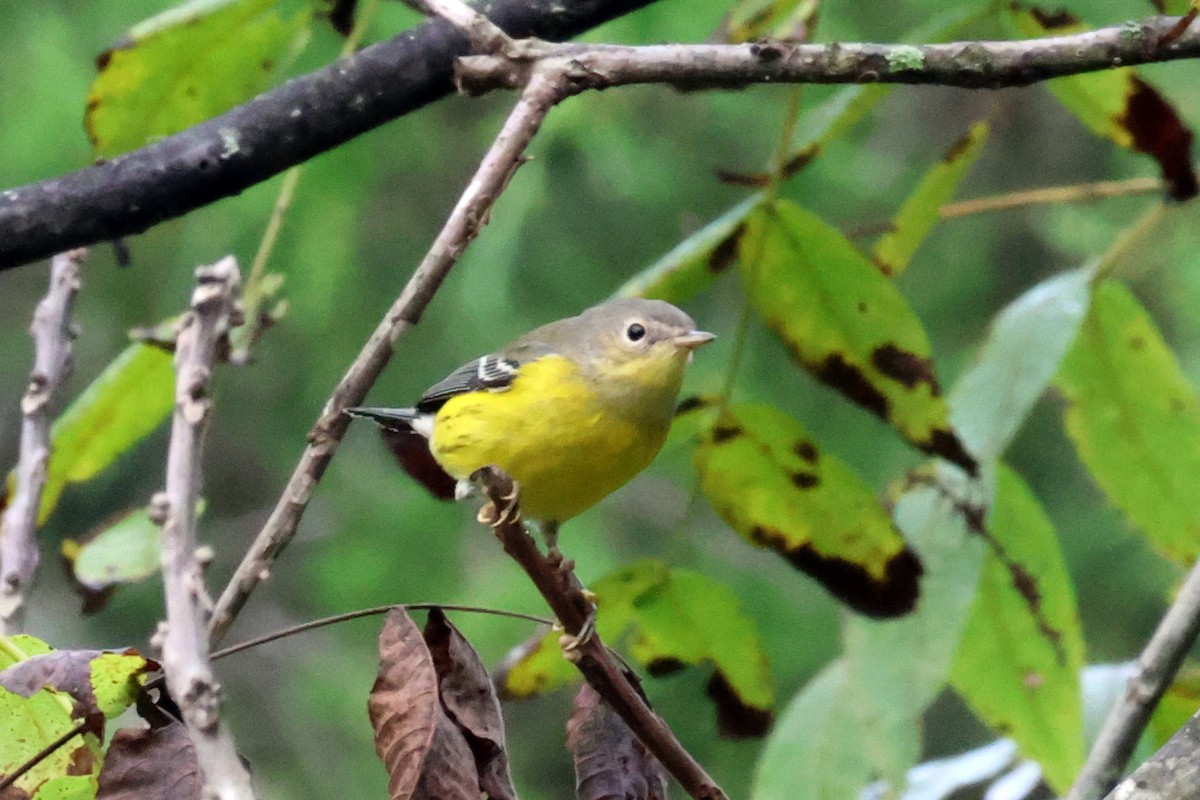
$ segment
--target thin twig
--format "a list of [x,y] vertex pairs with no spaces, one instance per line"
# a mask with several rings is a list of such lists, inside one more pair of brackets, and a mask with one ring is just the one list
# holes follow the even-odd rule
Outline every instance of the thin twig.
[[1128,679],[1124,695],[1107,716],[1090,754],[1068,795],[1068,800],[1096,800],[1110,791],[1123,771],[1155,707],[1178,670],[1200,631],[1200,561],[1192,569],[1171,606],[1160,622],[1139,658],[1134,674]]
[[343,409],[360,404],[390,358],[398,339],[418,321],[446,275],[486,222],[494,204],[514,172],[524,160],[523,152],[552,106],[568,94],[562,77],[537,69],[428,252],[331,395],[309,435],[309,443],[273,511],[218,600],[209,628],[213,644],[220,641],[256,586],[268,577],[272,564],[293,537],[313,491],[342,440],[350,422]]
[[[679,742],[669,727],[649,706],[637,687],[612,657],[594,629],[577,644],[570,657],[588,682],[620,716],[638,738],[690,795],[698,800],[724,800],[724,792]],[[592,604],[573,570],[573,563],[558,554],[543,555],[521,521],[516,486],[511,477],[495,467],[487,467],[474,474],[491,502],[480,513],[480,521],[491,526],[507,553],[524,569],[568,634],[579,638],[591,616]]]
[[40,558],[36,535],[42,492],[46,481],[50,450],[51,416],[49,402],[71,370],[74,333],[71,320],[74,303],[80,284],[80,269],[88,251],[80,249],[59,254],[51,260],[49,291],[36,308],[30,330],[34,343],[34,364],[21,406],[23,415],[15,486],[0,524],[0,635],[15,633],[21,628],[26,595],[35,577]]
[[[459,34],[440,21],[364,50],[355,57],[290,82],[224,114],[116,160],[35,184],[0,191],[0,269],[26,263],[56,250],[142,232],[150,226],[238,192],[414,109],[451,90],[446,76],[453,58],[465,49]],[[1179,18],[1160,16],[1070,35],[1020,41],[964,42],[930,45],[837,43],[803,44],[776,42],[735,45],[671,45],[635,47],[557,45],[561,68],[569,68],[579,90],[637,83],[663,83],[710,88],[735,88],[754,83],[902,83],[984,88],[1022,86],[1056,77],[1147,63],[1200,57],[1200,26],[1192,25],[1171,41]],[[647,4],[650,0],[493,0],[489,17],[513,37],[563,38]],[[502,56],[474,56],[464,60],[475,91],[522,86],[524,65]]]
[[[396,604],[387,605],[357,610],[310,621],[285,628],[212,652],[210,658],[214,661],[258,646],[322,627],[371,616],[382,615],[395,608]],[[504,610],[455,604],[433,603],[402,604],[406,610],[431,610],[436,609],[484,614],[522,620],[550,626],[554,622],[539,616]]]
[[[1080,203],[1160,192],[1166,188],[1166,183],[1160,178],[1140,177],[1128,179],[1036,188],[966,199],[945,204],[939,210],[939,217],[944,220],[962,218],[979,214],[1050,204]],[[847,237],[855,239],[884,234],[891,230],[891,221],[883,220],[848,229],[844,232]]]
[[210,386],[216,354],[231,327],[240,322],[236,296],[241,278],[234,257],[227,257],[213,265],[196,269],[197,284],[189,311],[181,321],[176,346],[176,399],[167,464],[166,488],[151,501],[151,517],[163,525],[161,558],[166,609],[166,627],[155,639],[161,643],[163,670],[172,695],[178,704],[195,750],[207,797],[223,800],[247,800],[254,797],[250,776],[240,760],[229,730],[220,724],[220,689],[210,667],[206,617],[211,602],[205,590],[201,563],[197,557],[196,507],[201,479],[201,447],[212,409]]

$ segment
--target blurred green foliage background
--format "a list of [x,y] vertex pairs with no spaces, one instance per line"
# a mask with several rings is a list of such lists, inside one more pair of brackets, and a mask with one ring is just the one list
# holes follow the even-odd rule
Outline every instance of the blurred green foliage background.
[[[534,326],[592,305],[748,191],[719,182],[714,170],[760,171],[775,149],[790,88],[762,87],[731,93],[682,93],[652,86],[585,95],[555,109],[480,239],[471,247],[368,399],[375,404],[404,404],[452,367]],[[270,267],[285,274],[290,311],[260,342],[251,365],[219,371],[217,415],[208,440],[203,537],[217,550],[209,581],[219,588],[268,514],[330,389],[418,262],[513,100],[496,94],[482,99],[452,98],[384,127],[308,164]],[[309,618],[376,604],[441,600],[544,613],[541,600],[467,509],[433,502],[399,472],[371,429],[355,426],[318,489],[299,534],[228,637],[231,642]],[[1155,165],[1090,134],[1041,88],[980,92],[900,86],[862,122],[789,182],[782,193],[847,230],[887,220],[923,173],[977,119],[991,123],[992,138],[963,185],[962,196],[1155,174]],[[775,555],[746,546],[697,498],[688,447],[679,445],[628,487],[564,529],[562,543],[586,582],[647,554],[703,572],[732,586],[763,635],[782,703],[837,651],[838,604]],[[262,647],[218,664],[235,733],[267,798],[378,797],[386,793],[386,774],[375,758],[364,702],[376,668],[375,621],[368,619]],[[898,283],[930,332],[940,379],[947,386],[970,362],[994,312],[1037,280],[1099,255],[1151,199],[1123,198],[1087,205],[1039,206],[941,223]],[[0,14],[0,186],[11,187],[79,168],[92,158],[81,122],[95,57],[135,23],[167,6],[155,0],[9,4]],[[1061,400],[1043,400],[1009,454],[1058,526],[1075,584],[1092,662],[1130,658],[1153,625],[1178,574],[1135,538],[1081,469],[1061,429]],[[233,252],[248,268],[278,190],[278,179],[129,240],[133,265],[119,269],[110,246],[93,249],[77,311],[82,328],[69,395],[79,392],[125,344],[127,330],[178,313],[188,299],[194,266]],[[114,513],[145,503],[162,482],[165,436],[160,431],[87,486],[71,487],[45,529],[43,567],[27,629],[60,647],[146,646],[162,606],[157,579],[121,590],[101,613],[85,618],[54,557],[61,538],[79,536]],[[797,370],[782,347],[756,321],[735,381],[737,398],[768,401],[800,418],[824,448],[849,462],[879,491],[923,460],[879,421]],[[1200,380],[1200,248],[1195,247],[1196,210],[1182,206],[1117,269],[1152,311],[1194,382]],[[688,747],[734,797],[746,794],[759,742],[718,742],[701,670],[648,681],[649,696]],[[529,799],[567,796],[574,781],[562,733],[570,695],[506,705],[517,787]],[[31,362],[26,327],[47,280],[44,263],[0,275],[0,463],[15,463],[20,397]],[[664,0],[587,36],[616,43],[703,42],[730,6],[724,0]],[[895,41],[958,2],[859,3],[824,2],[816,39]],[[930,712],[926,743],[929,754],[955,752],[992,737],[949,695]],[[708,330],[732,335],[741,313],[743,294],[731,273],[689,304],[688,311]],[[1200,120],[1200,88],[1192,61],[1143,70],[1193,126]],[[492,663],[531,631],[523,623],[458,614],[453,619]],[[727,335],[697,357],[687,389],[712,392],[723,386],[734,337]],[[1097,26],[1154,13],[1149,2],[1077,0],[1064,4]],[[334,59],[342,40],[320,23],[293,73]],[[385,3],[367,38],[382,39],[418,20],[406,7]],[[1002,37],[999,26],[984,19],[963,32],[963,38]],[[801,103],[810,108],[834,90],[808,86]]]

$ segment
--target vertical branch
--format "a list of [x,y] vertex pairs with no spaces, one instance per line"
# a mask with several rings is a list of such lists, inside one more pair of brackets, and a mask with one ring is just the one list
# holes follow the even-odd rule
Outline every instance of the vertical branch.
[[72,364],[72,343],[75,335],[71,321],[72,308],[80,285],[80,268],[87,254],[85,248],[58,254],[51,261],[49,293],[38,303],[30,330],[35,350],[34,365],[21,406],[23,417],[15,485],[6,510],[0,523],[0,635],[16,632],[21,626],[26,595],[34,579],[40,558],[36,537],[37,522],[50,454],[51,419],[48,406],[50,399],[70,371]]
[[1200,631],[1200,561],[1191,570],[1172,605],[1162,619],[1140,656],[1134,674],[1128,679],[1124,694],[1107,716],[1084,766],[1067,796],[1069,800],[1098,800],[1110,791],[1122,773],[1159,700],[1178,671]]
[[309,435],[309,442],[276,506],[216,603],[209,631],[214,644],[220,641],[258,584],[268,577],[274,561],[294,536],[315,487],[340,444],[349,423],[343,409],[360,404],[393,353],[396,341],[418,320],[447,274],[486,222],[494,204],[523,159],[524,150],[541,125],[549,109],[568,94],[568,84],[560,74],[535,70],[497,137],[419,266],[334,390]]
[[191,307],[180,323],[176,349],[176,392],[166,475],[166,488],[151,501],[150,516],[163,525],[162,566],[167,621],[155,639],[161,644],[164,671],[169,689],[178,704],[191,739],[194,743],[207,797],[223,800],[244,800],[254,797],[249,774],[238,757],[231,734],[219,724],[220,690],[210,666],[206,618],[212,604],[204,588],[201,564],[197,557],[196,510],[201,474],[201,446],[212,408],[210,389],[213,366],[219,347],[227,345],[227,333],[240,314],[236,297],[241,282],[236,262],[231,256],[211,266],[198,268]]

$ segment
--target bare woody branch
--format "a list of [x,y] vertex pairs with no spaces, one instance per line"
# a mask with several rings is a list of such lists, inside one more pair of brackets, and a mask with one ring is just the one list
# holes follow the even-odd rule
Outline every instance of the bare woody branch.
[[[1098,800],[1110,791],[1122,773],[1155,707],[1177,672],[1200,631],[1200,561],[1192,570],[1140,656],[1134,673],[1127,682],[1124,695],[1109,713],[1085,764],[1068,795],[1068,800]],[[1200,765],[1193,761],[1191,778],[1193,790]],[[1190,735],[1194,738],[1199,733],[1194,729]]]
[[13,634],[21,628],[26,595],[34,579],[40,558],[36,535],[37,523],[50,455],[51,416],[49,402],[69,373],[72,365],[72,344],[75,334],[72,324],[72,311],[80,283],[80,269],[88,251],[80,249],[60,254],[51,259],[49,293],[38,303],[30,330],[34,343],[34,364],[21,406],[23,417],[15,484],[0,525],[0,634]]
[[406,0],[410,5],[425,14],[445,20],[467,38],[476,52],[489,53],[510,51],[514,41],[498,26],[461,0]]
[[[679,742],[669,727],[648,705],[629,677],[617,664],[596,633],[591,632],[572,653],[572,660],[589,683],[625,722],[637,737],[679,783],[690,796],[699,800],[720,800],[726,797],[721,789]],[[568,634],[579,637],[587,621],[591,604],[573,570],[573,563],[562,558],[561,554],[550,556],[543,555],[521,521],[513,479],[497,469],[489,466],[475,476],[481,483],[491,503],[480,512],[480,521],[490,525],[506,551],[525,570]]]
[[[19,266],[70,247],[141,233],[152,226],[235,194],[452,92],[453,59],[469,52],[467,40],[442,19],[430,21],[287,83],[214,118],[141,149],[86,168],[37,183],[0,191],[0,269]],[[654,0],[491,0],[488,17],[512,36],[563,40],[642,7]]]
[[[435,21],[291,82],[200,125],[112,161],[39,183],[0,192],[0,268],[14,267],[63,248],[134,234],[244,189],[449,93],[453,59],[468,53],[467,41],[444,20]],[[1022,86],[1056,77],[1132,65],[1200,57],[1200,27],[1194,24],[1177,33],[1179,18],[1160,16],[1072,35],[1030,40],[922,45],[832,43],[824,44],[667,45],[650,47],[588,46],[552,50],[565,61],[577,91],[638,83],[662,83],[709,88],[732,88],[754,83],[905,83],[980,88]],[[566,38],[653,0],[494,0],[488,17],[512,37]],[[462,79],[474,91],[521,86],[532,62],[481,55],[466,62]],[[535,56],[547,49],[527,48]]]
[[1181,727],[1157,753],[1121,782],[1106,796],[1106,800],[1189,800],[1196,796],[1196,788],[1200,779],[1200,714],[1196,714]]
[[[738,88],[757,83],[889,83],[939,85],[973,89],[1024,86],[1054,78],[1122,66],[1200,57],[1200,25],[1171,40],[1168,36],[1177,20],[1173,17],[1155,17],[1078,34],[1013,41],[974,41],[918,45],[851,43],[804,44],[769,41],[742,45],[680,45],[631,46],[568,44],[550,46],[536,57],[542,61],[562,59],[565,63],[556,67],[570,73],[579,91],[635,84],[662,83],[688,88]],[[474,93],[522,85],[523,66],[501,55],[483,55],[461,58],[457,76],[463,90]]]
[[568,94],[563,78],[537,70],[428,252],[327,401],[309,436],[309,443],[273,511],[218,600],[210,625],[212,642],[219,642],[257,585],[268,577],[274,561],[293,537],[313,491],[350,424],[344,409],[361,403],[393,353],[396,341],[419,320],[430,300],[467,245],[478,235],[499,195],[524,159],[523,152],[552,106]]
[[181,321],[176,346],[176,395],[167,465],[166,488],[151,501],[151,517],[163,524],[162,567],[166,608],[166,626],[155,639],[161,644],[163,668],[169,690],[179,706],[196,753],[205,788],[205,796],[225,800],[248,800],[254,797],[249,774],[241,762],[228,729],[220,724],[220,689],[211,670],[206,622],[211,603],[205,589],[201,563],[197,557],[196,506],[200,487],[202,442],[212,410],[210,386],[216,354],[240,314],[237,301],[240,278],[236,261],[230,256],[213,265],[196,269],[197,285],[191,301],[191,309]]

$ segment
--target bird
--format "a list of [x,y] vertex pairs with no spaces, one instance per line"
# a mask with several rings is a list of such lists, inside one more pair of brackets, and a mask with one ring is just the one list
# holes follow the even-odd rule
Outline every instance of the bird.
[[[556,550],[558,527],[620,488],[651,463],[666,439],[685,371],[694,350],[714,340],[714,334],[699,330],[690,315],[665,301],[623,297],[602,303],[574,316],[543,325],[493,352],[466,363],[426,390],[413,407],[356,407],[345,410],[351,416],[373,420],[389,434],[419,443],[444,474],[440,482],[456,486],[455,497],[471,493],[471,475],[485,466],[497,466],[518,482],[521,513],[537,522],[549,549]],[[439,480],[421,480],[435,487]]]

